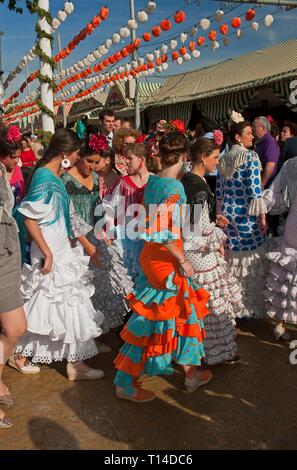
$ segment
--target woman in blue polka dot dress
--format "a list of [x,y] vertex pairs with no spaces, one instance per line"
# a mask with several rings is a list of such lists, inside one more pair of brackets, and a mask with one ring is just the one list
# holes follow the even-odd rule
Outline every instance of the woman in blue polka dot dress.
[[232,273],[238,280],[242,287],[245,307],[244,316],[255,317],[264,317],[264,310],[263,291],[267,265],[265,261],[265,255],[267,251],[266,216],[267,211],[262,197],[261,182],[261,165],[258,155],[248,148],[252,147],[253,137],[251,124],[247,120],[232,124],[230,135],[233,145],[229,153],[220,159],[216,193],[217,199],[218,213],[227,218],[229,223],[225,229],[228,236],[227,251],[230,257],[230,266]]

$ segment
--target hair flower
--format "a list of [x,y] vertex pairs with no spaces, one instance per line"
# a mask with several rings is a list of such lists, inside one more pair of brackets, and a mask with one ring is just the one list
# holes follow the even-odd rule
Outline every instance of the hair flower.
[[88,144],[91,149],[99,153],[104,151],[108,149],[109,146],[106,137],[102,135],[92,134],[90,137],[89,142]]
[[221,146],[224,140],[224,137],[222,131],[218,130],[214,130],[213,133],[213,140],[216,146]]
[[174,129],[175,130],[185,135],[186,129],[185,123],[181,120],[176,119],[178,120],[173,120],[169,121],[169,123]]
[[14,142],[19,142],[21,138],[21,133],[19,128],[17,127],[19,126],[13,126],[9,127],[7,135],[7,141],[11,143]]
[[233,110],[231,114],[231,120],[236,123],[242,122],[244,121],[244,117],[239,113]]

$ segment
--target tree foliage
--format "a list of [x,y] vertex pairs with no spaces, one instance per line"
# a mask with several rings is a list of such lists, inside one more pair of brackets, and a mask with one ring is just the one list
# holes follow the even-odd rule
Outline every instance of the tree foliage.
[[0,0],[0,4],[7,4],[5,3],[9,4],[7,5],[9,9],[18,13],[22,14],[25,6],[30,10],[32,6],[32,1],[30,0]]

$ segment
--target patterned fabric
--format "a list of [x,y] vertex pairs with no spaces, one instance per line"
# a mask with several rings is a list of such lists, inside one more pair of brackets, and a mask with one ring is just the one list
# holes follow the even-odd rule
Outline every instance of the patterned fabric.
[[103,312],[104,316],[104,321],[101,327],[104,333],[123,324],[123,319],[127,309],[124,296],[131,292],[132,288],[132,284],[118,253],[115,245],[108,246],[104,240],[98,240],[95,235],[94,229],[97,219],[94,214],[96,206],[101,203],[99,195],[99,179],[96,173],[93,173],[94,183],[92,190],[90,190],[84,186],[71,175],[68,173],[63,174],[63,180],[75,211],[82,220],[72,217],[72,229],[76,238],[85,234],[92,245],[97,246],[103,265],[99,268],[95,268],[91,263],[90,267],[94,275],[94,280],[95,292],[92,299],[95,308]]
[[236,355],[237,349],[235,339],[234,317],[243,315],[244,309],[242,302],[241,288],[237,285],[236,279],[230,275],[229,266],[219,251],[226,239],[224,233],[212,222],[214,207],[214,197],[205,180],[194,174],[190,174],[181,179],[188,198],[188,202],[191,206],[191,214],[196,203],[203,206],[201,218],[201,234],[193,233],[192,238],[184,243],[186,257],[191,263],[195,271],[194,280],[210,293],[210,300],[209,304],[210,314],[205,318],[204,323],[206,338],[204,343],[206,356],[204,360],[209,365],[218,364],[231,359]]
[[265,299],[266,312],[270,317],[280,321],[284,321],[288,323],[297,324],[297,242],[296,238],[297,214],[297,157],[286,162],[268,190],[265,191],[264,196],[265,201],[272,214],[288,214],[285,224],[283,236],[277,239],[274,247],[268,252],[267,257],[270,262],[264,295]]
[[[253,215],[251,209],[255,206],[254,201],[261,204],[262,198],[260,167],[260,163],[256,153],[251,151],[245,151],[246,161],[242,163],[239,167],[236,167],[231,177],[225,177],[221,170],[221,165],[226,165],[225,162],[219,164],[219,171],[217,181],[216,195],[220,208],[221,213],[230,221],[226,230],[228,237],[227,245],[233,252],[245,251],[253,251],[260,247],[267,240],[267,235],[261,234],[257,218],[257,214]],[[242,152],[242,148],[238,149],[239,146],[233,146],[229,155],[222,157],[222,160],[233,160],[233,156],[237,151]]]
[[267,267],[265,255],[269,247],[267,234],[261,233],[258,218],[259,214],[265,214],[267,210],[262,196],[261,183],[261,164],[256,153],[238,145],[234,145],[228,154],[221,158],[219,163],[216,192],[218,209],[221,214],[227,218],[229,222],[225,232],[227,236],[227,254],[229,258],[229,263],[231,276],[235,277],[242,290],[245,310],[243,315],[257,317],[264,316],[264,305],[263,292]]
[[6,176],[6,170],[3,164],[0,161],[0,255],[5,255],[8,253],[15,253],[18,242],[18,233],[16,224],[12,216],[12,214],[14,203],[14,199],[13,194]]
[[[36,203],[36,211],[33,217],[37,220],[41,219],[41,224],[48,226],[55,224],[60,219],[61,215],[64,217],[67,231],[69,238],[71,238],[71,231],[69,211],[69,199],[62,181],[57,177],[47,168],[39,168],[34,174],[29,189],[28,193],[20,205],[23,214],[27,206],[34,207],[34,203]],[[39,214],[37,207],[39,207],[41,202],[54,210],[49,210],[48,215],[43,213]],[[54,200],[53,204],[50,204],[51,200]],[[32,212],[30,216],[32,217]]]
[[[118,370],[115,380],[116,386],[122,388],[125,394],[132,394],[134,390],[133,381],[143,374],[154,375],[172,373],[172,359],[181,364],[200,365],[204,354],[203,342],[204,336],[203,318],[209,313],[206,307],[209,296],[203,289],[199,289],[195,282],[181,274],[177,260],[170,253],[166,247],[166,243],[173,243],[182,251],[181,233],[177,238],[181,226],[175,227],[175,218],[171,213],[177,205],[181,213],[181,205],[187,201],[182,184],[172,178],[161,178],[151,175],[144,193],[144,202],[147,212],[146,228],[144,232],[145,244],[140,257],[141,273],[136,282],[135,291],[129,297],[130,306],[134,312],[120,335],[125,342],[114,362]],[[156,204],[160,206],[155,216],[151,216],[149,209],[149,204]],[[166,211],[169,215],[166,225],[164,215]]]

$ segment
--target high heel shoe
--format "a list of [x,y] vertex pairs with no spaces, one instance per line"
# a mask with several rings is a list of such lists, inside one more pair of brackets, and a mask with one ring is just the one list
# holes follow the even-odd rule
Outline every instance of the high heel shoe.
[[206,384],[210,382],[212,378],[212,374],[210,370],[198,371],[196,368],[193,375],[185,378],[185,387],[187,391],[192,393],[192,392],[196,391],[199,387]]
[[279,340],[281,339],[286,341],[290,339],[290,335],[287,331],[286,333],[285,327],[281,324],[283,323],[279,323],[274,329],[273,332],[276,339]]

